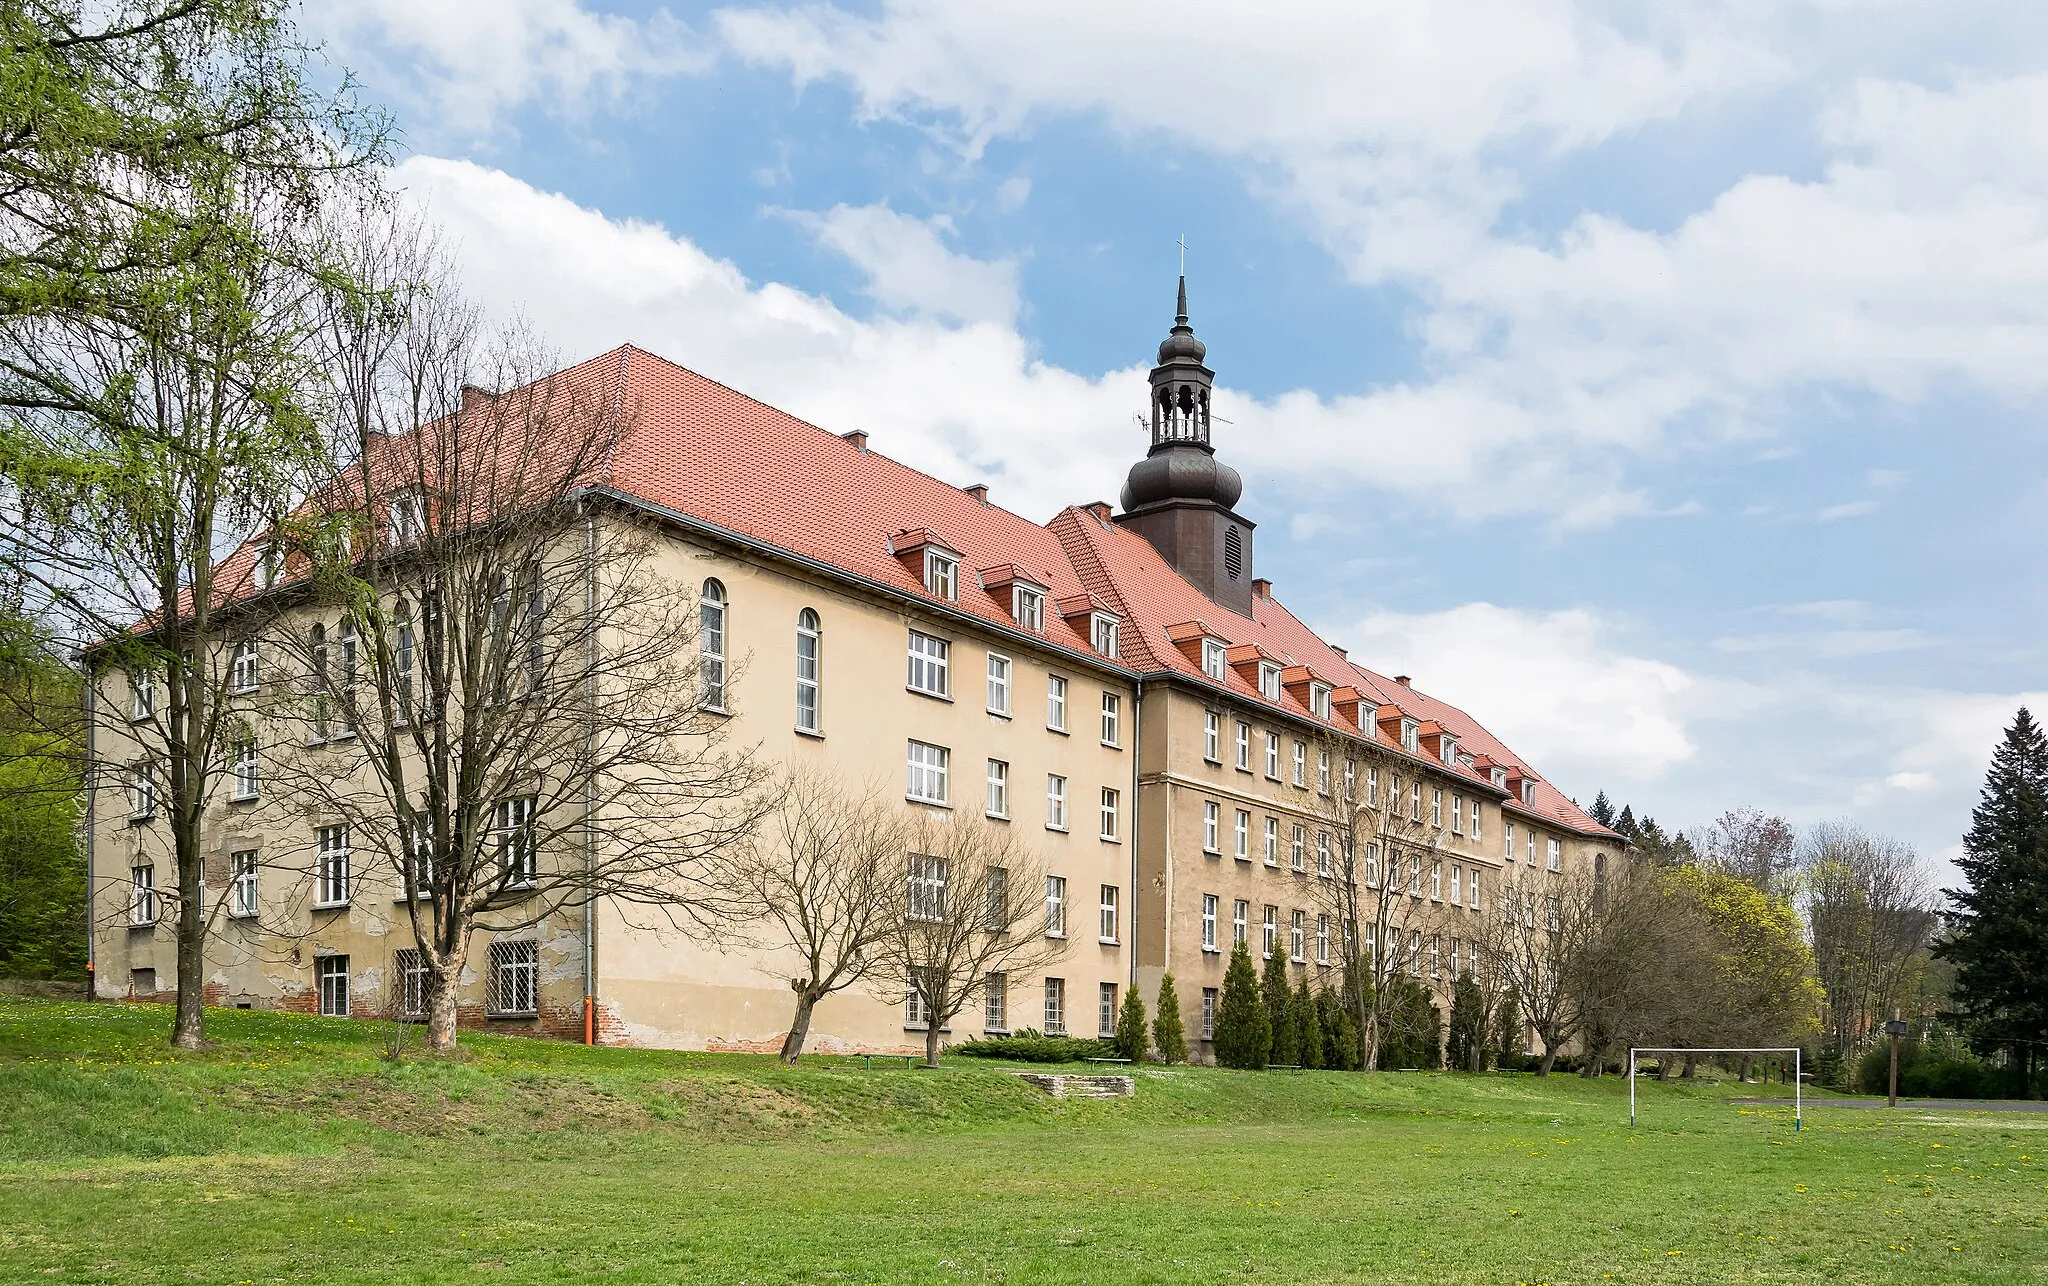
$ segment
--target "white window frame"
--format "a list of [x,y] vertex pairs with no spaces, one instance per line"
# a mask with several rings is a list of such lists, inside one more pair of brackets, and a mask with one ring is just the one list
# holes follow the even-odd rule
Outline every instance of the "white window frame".
[[948,601],[956,601],[958,596],[959,560],[953,556],[929,547],[925,550],[924,567],[924,583],[926,591],[933,596]]
[[940,922],[946,917],[949,892],[949,863],[943,858],[935,855],[912,852],[907,855],[907,919],[921,922]]
[[1204,832],[1203,847],[1206,854],[1220,855],[1220,804],[1216,801],[1204,801]]
[[1116,1024],[1118,997],[1118,987],[1115,982],[1099,982],[1098,991],[1098,1034],[1100,1038],[1109,1039],[1114,1037]]
[[1045,894],[1045,922],[1044,937],[1063,939],[1067,936],[1066,931],[1065,899],[1066,877],[1047,876]]
[[1446,766],[1457,767],[1457,739],[1449,734],[1440,735],[1439,743],[1442,760]]
[[1326,830],[1319,830],[1317,834],[1317,873],[1320,878],[1329,879],[1332,875],[1331,850],[1331,833]]
[[1562,852],[1560,842],[1555,836],[1547,837],[1546,869],[1551,872],[1560,872],[1562,868]]
[[1326,796],[1330,794],[1331,780],[1331,769],[1329,753],[1326,749],[1319,749],[1317,770],[1318,792]]
[[260,862],[258,849],[235,850],[229,854],[230,885],[228,914],[232,918],[250,918],[256,916],[260,910],[259,896]]
[[1207,676],[1219,682],[1224,682],[1227,678],[1227,651],[1223,641],[1210,637],[1203,637],[1202,642],[1202,669]]
[[1296,873],[1305,872],[1307,834],[1305,826],[1298,824],[1292,827],[1290,859],[1290,869]]
[[987,656],[987,713],[1007,718],[1011,713],[1011,686],[1013,666],[1010,657],[991,651]]
[[1278,868],[1279,822],[1276,817],[1266,816],[1265,821],[1263,843],[1264,850],[1263,857],[1265,866]]
[[1214,894],[1202,894],[1201,937],[1202,950],[1206,953],[1217,953],[1219,949],[1217,942],[1217,926],[1219,907],[1219,897]]
[[1471,803],[1469,836],[1476,843],[1483,840],[1481,820],[1481,801],[1475,798]]
[[1068,778],[1055,774],[1048,774],[1046,829],[1063,832],[1068,829],[1067,814]]
[[989,758],[987,762],[987,792],[985,810],[987,816],[998,819],[1007,820],[1009,815],[1007,806],[1008,762]]
[[1444,863],[1439,859],[1434,859],[1431,864],[1430,881],[1430,900],[1438,902],[1442,902],[1443,886],[1443,869]]
[[1330,685],[1319,682],[1310,682],[1310,707],[1313,714],[1326,721],[1331,719],[1331,705],[1332,689]]
[[1251,769],[1250,752],[1251,726],[1247,721],[1238,720],[1235,729],[1235,767],[1248,773]]
[[1419,753],[1419,722],[1412,719],[1403,718],[1400,722],[1400,742],[1403,748],[1413,755]]
[[1272,701],[1279,701],[1281,696],[1281,679],[1282,667],[1271,662],[1261,661],[1258,667],[1258,685],[1261,695]]
[[316,827],[316,908],[322,909],[346,906],[350,902],[352,878],[349,827],[345,824]]
[[1450,875],[1449,902],[1453,907],[1462,906],[1463,868],[1460,864],[1453,862],[1450,867]]
[[257,742],[252,736],[236,740],[231,747],[231,799],[239,803],[257,799],[260,794],[260,773],[257,756]]
[[522,1017],[538,1015],[539,986],[538,969],[539,964],[537,939],[526,938],[512,940],[494,939],[488,947],[489,981],[487,989],[488,1011],[493,1017]]
[[1091,614],[1090,644],[1097,653],[1115,659],[1119,654],[1119,622],[1115,616],[1097,612]]
[[1454,794],[1452,798],[1452,823],[1451,830],[1454,835],[1463,835],[1463,799],[1461,795]]
[[1318,913],[1316,931],[1315,960],[1320,965],[1330,964],[1329,948],[1330,944],[1329,917],[1326,913]]
[[701,588],[699,604],[699,674],[700,704],[706,710],[725,712],[727,639],[729,630],[729,605],[724,586],[716,578],[706,579]]
[[532,796],[516,796],[499,801],[496,807],[493,827],[499,875],[504,889],[531,889],[538,884],[538,827],[537,799]]
[[997,970],[986,975],[983,983],[984,1005],[984,1033],[989,1034],[1007,1033],[1007,974]]
[[153,865],[137,865],[130,868],[131,874],[128,923],[132,926],[147,926],[156,924],[160,914],[159,901],[155,886]]
[[1438,829],[1443,828],[1443,791],[1439,788],[1432,788],[1430,817],[1432,827]]
[[1222,717],[1217,711],[1204,711],[1204,758],[1207,762],[1220,764],[1220,732]]
[[1250,858],[1250,828],[1251,814],[1249,810],[1240,808],[1234,810],[1233,829],[1234,846],[1233,853],[1236,860],[1249,862]]
[[1249,904],[1248,899],[1233,899],[1232,941],[1233,945],[1244,944],[1248,946]]
[[129,817],[132,822],[146,822],[154,816],[156,797],[154,775],[146,762],[131,766],[126,772],[127,791],[130,805]]
[[1119,694],[1104,692],[1102,696],[1101,723],[1101,745],[1120,749],[1121,701]]
[[1120,842],[1120,793],[1116,788],[1102,787],[1100,797],[1100,822],[1099,839],[1110,842]]
[[1048,977],[1044,981],[1044,1034],[1051,1035],[1066,1035],[1064,979]]
[[1044,594],[1035,588],[1012,584],[1012,618],[1019,626],[1035,634],[1044,634]]
[[906,761],[907,765],[906,798],[920,803],[946,805],[950,803],[949,784],[950,748],[910,739],[907,744]]
[[1062,732],[1067,731],[1067,702],[1068,680],[1058,675],[1048,675],[1047,715],[1047,727],[1051,730]]
[[351,1016],[351,984],[348,955],[317,955],[314,962],[318,1011],[321,1016],[346,1018]]
[[796,650],[795,727],[800,733],[817,734],[821,729],[822,663],[822,634],[819,615],[814,609],[805,608],[799,611],[796,632]]
[[1213,1042],[1216,1014],[1218,1003],[1218,988],[1204,987],[1201,998],[1200,1039]]
[[130,723],[146,722],[154,716],[156,704],[155,685],[155,674],[153,668],[145,666],[129,670],[131,693]]
[[1099,895],[1098,942],[1113,946],[1119,942],[1119,886],[1112,884],[1101,884]]
[[1306,742],[1296,738],[1293,742],[1292,767],[1292,784],[1299,788],[1305,788],[1307,784],[1306,755],[1307,749]]
[[1289,941],[1290,949],[1289,958],[1292,963],[1301,964],[1306,962],[1306,916],[1304,910],[1296,909],[1291,912]]
[[1266,736],[1265,775],[1268,780],[1281,781],[1280,745],[1282,740],[1277,732],[1267,732]]
[[1506,862],[1512,863],[1515,858],[1515,824],[1511,820],[1504,821],[1505,857]]
[[908,632],[906,686],[912,692],[937,698],[948,698],[950,691],[950,641],[911,628]]
[[425,520],[425,509],[422,496],[417,488],[406,488],[392,493],[388,502],[387,537],[390,548],[401,548],[416,543],[424,536]]
[[1366,772],[1366,806],[1377,808],[1379,804],[1378,773],[1376,765],[1368,765]]
[[1263,907],[1263,917],[1262,958],[1270,960],[1278,948],[1279,925],[1278,918],[1278,906],[1268,904]]
[[1478,911],[1481,906],[1480,881],[1480,868],[1474,868],[1470,869],[1467,889],[1468,907],[1474,911]]
[[260,672],[257,642],[252,639],[242,639],[233,644],[230,663],[230,687],[232,694],[245,695],[257,691],[260,685]]

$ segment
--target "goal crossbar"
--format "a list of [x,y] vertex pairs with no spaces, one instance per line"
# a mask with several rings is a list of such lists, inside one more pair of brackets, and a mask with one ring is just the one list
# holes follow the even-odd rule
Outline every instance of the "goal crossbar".
[[1639,1054],[1767,1054],[1790,1053],[1794,1054],[1795,1118],[1795,1132],[1803,1129],[1802,1049],[1795,1047],[1630,1047],[1628,1077],[1629,1083],[1631,1128],[1635,1127],[1637,1118],[1636,1099],[1636,1059]]

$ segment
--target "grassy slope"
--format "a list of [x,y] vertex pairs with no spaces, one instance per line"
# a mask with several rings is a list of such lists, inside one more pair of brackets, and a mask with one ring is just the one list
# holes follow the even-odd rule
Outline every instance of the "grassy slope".
[[1644,1087],[1643,1128],[1627,1130],[1623,1081],[1143,1069],[1135,1102],[1053,1102],[995,1068],[968,1064],[935,1072],[779,1067],[760,1057],[605,1050],[479,1036],[464,1063],[385,1062],[378,1025],[229,1011],[209,1014],[219,1048],[199,1057],[172,1056],[161,1009],[0,999],[0,1280],[220,1281],[553,1280],[606,1270],[625,1280],[930,1280],[1654,1282],[2038,1280],[2048,1261],[2048,1121],[2033,1117],[1908,1117],[1817,1110],[1795,1136],[1785,1113],[1730,1106],[1719,1087]]

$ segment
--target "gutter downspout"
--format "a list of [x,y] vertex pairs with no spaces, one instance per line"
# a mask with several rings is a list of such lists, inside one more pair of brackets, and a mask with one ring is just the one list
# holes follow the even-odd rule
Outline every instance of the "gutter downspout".
[[96,910],[95,853],[96,836],[95,809],[96,752],[94,688],[97,681],[97,671],[89,665],[82,688],[81,706],[85,721],[85,854],[87,883],[86,924],[86,1001],[97,1000]]
[[[594,905],[589,888],[594,881],[595,843],[594,828],[595,784],[587,775],[584,791],[584,838],[586,873],[586,895],[583,907],[583,919],[584,1045],[595,1045],[595,998]],[[594,623],[596,589],[595,576],[595,537],[594,518],[587,501],[583,502],[586,527],[586,625],[587,637],[586,678],[587,700],[586,723],[586,765],[594,756],[597,645]]]
[[1130,850],[1131,892],[1129,918],[1131,941],[1128,974],[1129,985],[1135,991],[1138,984],[1140,927],[1140,820],[1142,813],[1140,790],[1141,766],[1140,762],[1143,751],[1143,711],[1144,681],[1141,675],[1135,679],[1133,750],[1131,774],[1131,845]]

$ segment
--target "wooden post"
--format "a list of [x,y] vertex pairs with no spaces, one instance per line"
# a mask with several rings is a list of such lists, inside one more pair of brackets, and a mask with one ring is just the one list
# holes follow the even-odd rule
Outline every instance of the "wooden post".
[[1889,1089],[1888,1106],[1895,1109],[1897,1105],[1898,1091],[1899,1042],[1901,1037],[1908,1029],[1908,1025],[1896,1017],[1884,1024],[1884,1029],[1889,1038],[1890,1046]]

